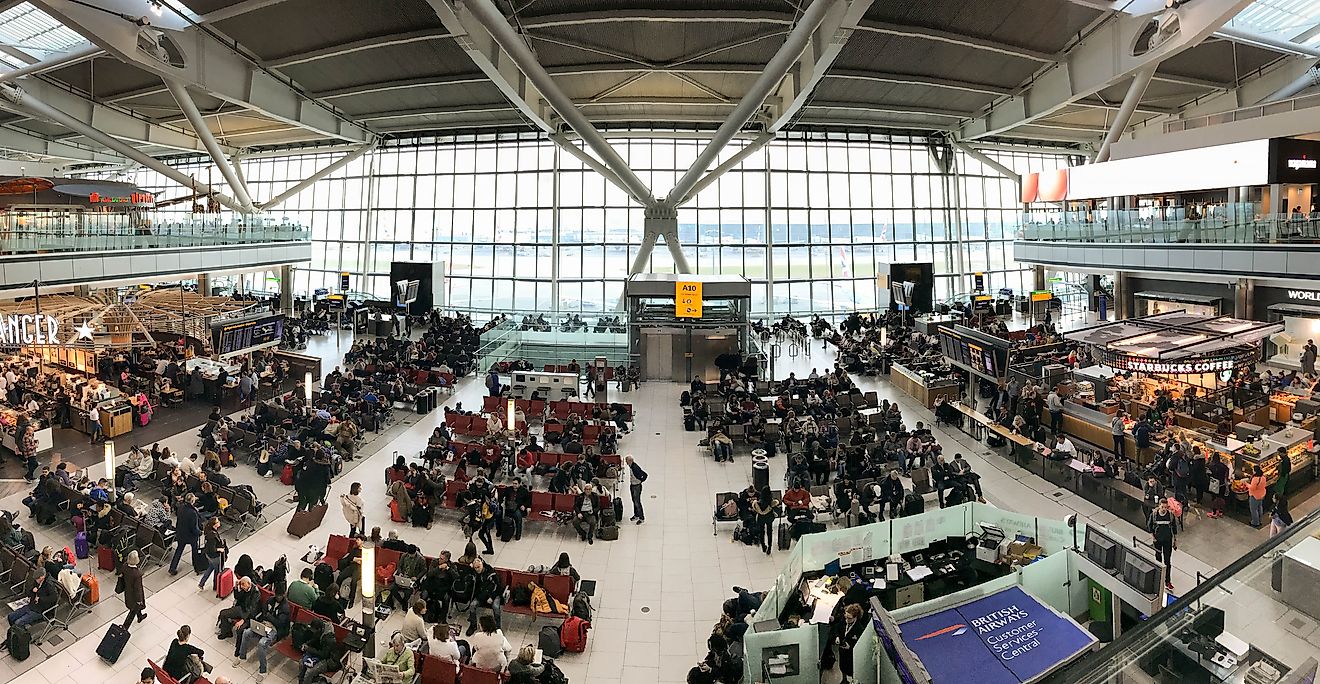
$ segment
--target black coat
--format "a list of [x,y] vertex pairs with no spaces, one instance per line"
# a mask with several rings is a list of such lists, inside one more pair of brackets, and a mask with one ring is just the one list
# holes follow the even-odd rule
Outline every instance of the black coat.
[[139,566],[125,566],[122,573],[124,584],[123,598],[128,611],[142,611],[146,609],[145,595],[142,572]]
[[200,519],[196,509],[186,503],[182,503],[178,508],[176,515],[176,531],[179,541],[195,541],[200,537],[202,530]]

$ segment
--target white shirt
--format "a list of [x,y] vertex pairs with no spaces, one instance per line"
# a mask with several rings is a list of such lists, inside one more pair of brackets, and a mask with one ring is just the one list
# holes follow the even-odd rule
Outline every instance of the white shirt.
[[441,660],[454,663],[455,671],[459,669],[460,652],[456,641],[452,639],[441,641],[431,637],[428,641],[428,654]]
[[100,414],[98,409],[94,406],[88,413],[88,420],[92,422],[100,422]]
[[1065,437],[1061,439],[1057,446],[1055,447],[1055,451],[1057,451],[1071,454],[1075,452],[1075,448],[1072,442]]
[[512,647],[499,629],[490,634],[479,631],[467,639],[472,650],[471,664],[479,668],[501,672],[507,668]]

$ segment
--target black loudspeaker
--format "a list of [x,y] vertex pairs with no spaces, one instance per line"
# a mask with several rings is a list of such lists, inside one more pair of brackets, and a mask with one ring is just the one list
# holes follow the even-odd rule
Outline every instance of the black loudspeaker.
[[397,301],[397,294],[394,290],[395,284],[401,280],[415,280],[419,282],[419,286],[416,300],[409,307],[408,312],[412,315],[424,315],[432,309],[435,305],[433,294],[433,265],[429,262],[405,262],[396,261],[391,262],[390,275],[391,300]]

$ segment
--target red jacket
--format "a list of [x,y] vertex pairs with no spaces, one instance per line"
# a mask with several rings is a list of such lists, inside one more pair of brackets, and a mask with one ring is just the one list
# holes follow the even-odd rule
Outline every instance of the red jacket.
[[811,505],[811,495],[806,489],[790,489],[784,493],[783,502],[788,508],[798,510],[809,510]]

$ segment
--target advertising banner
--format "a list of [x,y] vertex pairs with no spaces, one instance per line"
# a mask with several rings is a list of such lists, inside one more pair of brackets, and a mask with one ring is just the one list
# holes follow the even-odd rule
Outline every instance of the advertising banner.
[[901,624],[905,643],[919,656],[935,684],[953,684],[963,682],[1016,684],[1034,681],[1089,648],[1096,639],[1069,618],[1056,612],[1016,586],[984,598],[925,617],[915,619]]

